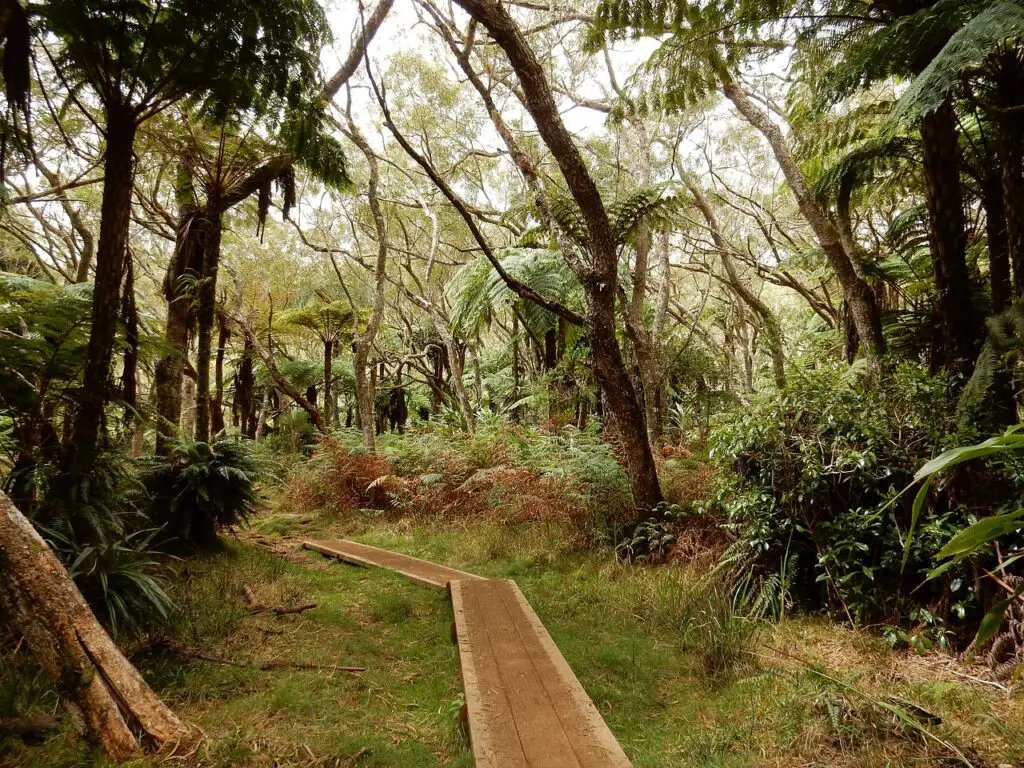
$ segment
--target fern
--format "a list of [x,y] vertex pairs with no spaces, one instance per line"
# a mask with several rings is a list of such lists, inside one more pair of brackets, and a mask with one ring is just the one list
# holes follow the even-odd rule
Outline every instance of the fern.
[[1024,37],[1024,9],[1017,2],[999,2],[978,14],[955,32],[939,53],[913,82],[898,103],[893,116],[894,121],[915,120],[941,106],[951,92],[961,86],[965,73],[982,65],[988,56],[1009,40],[1018,41]]

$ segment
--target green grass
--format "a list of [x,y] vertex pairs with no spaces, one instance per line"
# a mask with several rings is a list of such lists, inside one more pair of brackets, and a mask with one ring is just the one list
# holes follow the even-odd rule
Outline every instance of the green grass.
[[[425,528],[408,519],[388,522],[361,518],[336,525],[278,514],[259,519],[254,526],[266,536],[354,534],[363,541],[457,566],[487,577],[515,578],[637,768],[680,766],[897,765],[934,764],[941,751],[895,725],[850,690],[898,695],[943,716],[938,733],[988,760],[1015,763],[1024,755],[1021,713],[1013,701],[962,681],[926,674],[924,663],[892,654],[878,639],[813,619],[793,619],[735,639],[736,647],[723,652],[707,633],[741,631],[707,622],[693,575],[680,568],[632,568],[618,564],[605,552],[574,552],[560,542],[558,529],[534,525],[512,528],[483,524]],[[206,662],[164,649],[137,656],[136,662],[166,701],[182,716],[200,725],[210,738],[200,759],[203,766],[386,766],[390,768],[469,767],[473,762],[457,716],[463,700],[456,651],[450,640],[451,609],[446,596],[385,571],[358,569],[307,552],[299,557],[310,565],[283,560],[250,545],[235,543],[224,555],[187,562],[189,577],[177,581],[175,596],[181,609],[170,632],[176,645],[231,660],[259,663],[275,659],[366,666],[361,675],[284,669],[263,672]],[[7,748],[11,767],[94,765],[92,754],[67,730],[39,748]],[[281,605],[317,601],[317,609],[280,619],[246,614],[240,595],[243,583],[250,585],[264,604]],[[709,675],[709,657],[727,652],[733,655],[721,674]],[[773,647],[807,660],[806,667],[771,654]],[[814,670],[821,668],[842,683],[836,686]]]

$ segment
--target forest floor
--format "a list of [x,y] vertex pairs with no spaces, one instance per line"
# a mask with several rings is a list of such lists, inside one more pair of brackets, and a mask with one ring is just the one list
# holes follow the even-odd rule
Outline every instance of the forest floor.
[[[1024,758],[1024,708],[1004,691],[968,678],[972,671],[948,656],[892,652],[880,638],[807,616],[754,625],[729,616],[720,599],[697,593],[695,574],[680,565],[652,568],[621,566],[608,551],[572,551],[551,525],[446,524],[364,515],[333,523],[325,518],[268,512],[230,544],[225,554],[187,561],[173,594],[182,611],[168,635],[133,658],[175,712],[204,728],[210,740],[196,759],[203,766],[469,768],[473,761],[458,719],[462,698],[457,652],[449,637],[452,615],[448,597],[390,572],[348,566],[299,549],[301,537],[349,537],[491,577],[515,578],[636,767],[709,766],[1021,765]],[[38,747],[19,748],[0,760],[16,768],[103,765],[67,730]],[[250,614],[242,600],[244,585],[265,605],[292,606],[315,601],[317,608],[295,615]],[[291,668],[279,662],[363,666],[363,673]]]

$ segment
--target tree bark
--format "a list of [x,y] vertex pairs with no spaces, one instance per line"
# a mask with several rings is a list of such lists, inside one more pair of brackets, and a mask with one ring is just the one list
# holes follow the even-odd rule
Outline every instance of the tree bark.
[[966,262],[966,230],[959,167],[960,148],[955,113],[952,104],[948,99],[940,108],[922,117],[919,127],[922,140],[932,258],[937,298],[937,305],[943,349],[937,359],[951,370],[969,374],[977,355],[980,329],[971,301],[971,283]]
[[257,423],[257,411],[255,399],[255,382],[253,361],[254,349],[250,339],[246,337],[244,343],[242,358],[237,375],[236,392],[239,425],[243,433],[251,439],[255,439]]
[[796,198],[801,213],[813,231],[842,288],[861,342],[865,345],[869,355],[876,356],[884,354],[885,346],[880,314],[872,291],[862,276],[863,269],[856,254],[847,253],[838,230],[817,202],[781,131],[766,112],[755,103],[738,83],[728,78],[722,85],[723,92],[747,121],[765,137]]
[[385,286],[388,244],[387,239],[387,229],[379,199],[379,168],[376,156],[354,122],[350,117],[348,135],[365,157],[369,171],[367,197],[377,237],[377,256],[374,268],[374,305],[365,330],[355,333],[353,362],[357,402],[360,413],[364,447],[371,452],[375,451],[374,412],[375,387],[370,383],[367,374],[368,359],[383,317],[385,297],[384,290]]
[[202,264],[203,219],[199,214],[191,173],[184,162],[180,165],[175,194],[178,210],[175,248],[165,275],[162,288],[167,304],[165,330],[165,341],[169,351],[154,366],[154,382],[157,416],[156,454],[165,457],[170,455],[179,431],[182,413],[182,391],[190,331],[191,301],[183,281],[189,275],[196,276]]
[[1015,52],[1009,50],[1001,59],[996,89],[998,105],[1002,111],[997,118],[998,130],[998,164],[1000,170],[1007,236],[1008,255],[1013,271],[1014,294],[1018,297],[1024,296],[1024,170],[1021,165],[1024,154],[1024,123],[1020,111],[1024,97],[1024,68]]
[[1013,292],[1012,288],[1007,225],[1001,174],[997,169],[992,169],[982,186],[982,204],[985,211],[986,221],[987,242],[989,255],[989,272],[992,313],[997,315],[1009,306]]
[[329,426],[333,423],[334,415],[334,396],[332,387],[334,342],[333,338],[326,338],[324,341],[324,364],[323,407],[322,411],[325,423]]
[[46,673],[54,681],[78,728],[115,760],[126,760],[147,748],[159,750],[173,744],[194,741],[198,733],[180,720],[164,705],[104,631],[62,565],[28,521],[1,491],[0,496],[0,608],[23,638]]
[[218,332],[218,339],[214,370],[214,381],[215,393],[210,402],[210,415],[211,433],[216,436],[225,430],[224,408],[224,363],[227,345],[230,338],[230,329],[226,313],[223,308],[217,312]]
[[136,131],[135,115],[127,105],[115,103],[107,106],[105,131],[106,145],[100,228],[96,264],[90,331],[81,397],[74,423],[70,466],[74,474],[88,472],[93,466],[98,449],[104,418],[104,408],[108,398],[110,374],[124,262],[127,250],[134,174],[134,142]]

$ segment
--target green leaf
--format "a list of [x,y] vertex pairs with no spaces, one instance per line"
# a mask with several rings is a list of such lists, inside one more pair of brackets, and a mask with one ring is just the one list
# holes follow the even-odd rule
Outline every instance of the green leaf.
[[1024,515],[1024,508],[1012,513],[985,518],[980,520],[954,536],[937,554],[937,558],[942,559],[955,556],[962,556],[976,552],[982,547],[1000,536],[1013,531],[1024,525],[1021,520]]
[[973,644],[973,648],[977,649],[981,647],[996,634],[1002,625],[1004,615],[1007,608],[1020,594],[1024,588],[1024,584],[1017,587],[1012,595],[1005,599],[998,602],[983,618]]

